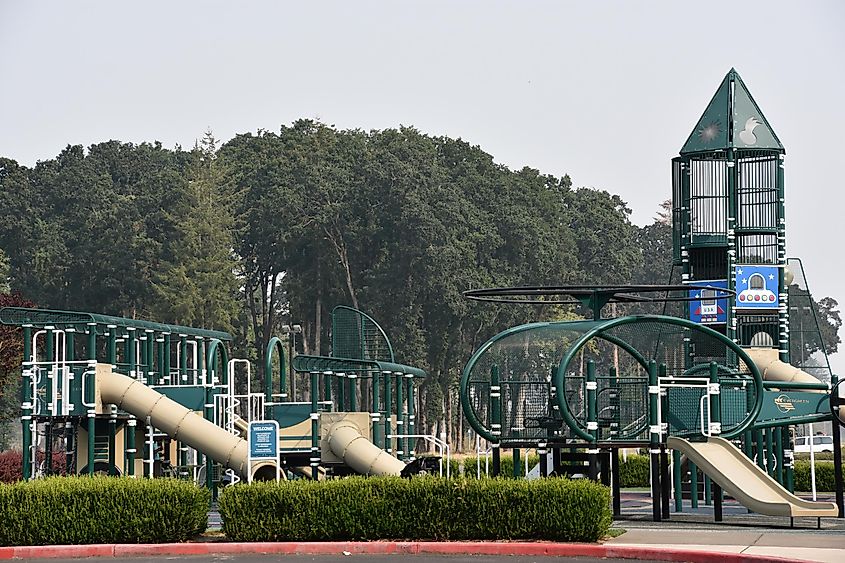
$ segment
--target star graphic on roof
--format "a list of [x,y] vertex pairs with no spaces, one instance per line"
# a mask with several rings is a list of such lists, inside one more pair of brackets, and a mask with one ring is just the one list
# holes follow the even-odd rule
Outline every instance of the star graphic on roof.
[[741,275],[743,274],[743,270],[740,268],[739,267],[736,271],[737,275]]
[[774,280],[774,276],[773,274],[769,274],[768,279],[770,280]]
[[707,125],[701,128],[698,133],[700,139],[705,142],[709,142],[716,138],[721,131],[722,128],[719,120],[711,122]]
[[742,281],[743,284],[747,285],[747,279],[745,278],[743,278]]

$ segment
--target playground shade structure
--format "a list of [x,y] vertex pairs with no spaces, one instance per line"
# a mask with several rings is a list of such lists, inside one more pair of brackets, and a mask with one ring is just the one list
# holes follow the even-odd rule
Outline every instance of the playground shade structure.
[[834,517],[838,515],[837,504],[830,502],[817,502],[804,500],[790,493],[745,455],[729,441],[716,437],[710,437],[704,442],[693,442],[677,437],[669,437],[667,443],[668,447],[679,451],[700,468],[716,483],[748,509],[763,515],[797,517],[801,516],[824,517]]
[[[112,371],[112,365],[98,364],[96,370],[98,396],[103,404],[112,404],[144,421],[148,416],[151,424],[173,439],[178,440],[203,453],[246,479],[249,465],[247,440],[231,433],[135,379]],[[363,436],[358,428],[349,421],[333,425],[329,430],[328,441],[333,452],[347,464],[359,473],[375,475],[399,475],[405,464],[379,448]],[[252,469],[254,473],[262,466],[254,465]]]

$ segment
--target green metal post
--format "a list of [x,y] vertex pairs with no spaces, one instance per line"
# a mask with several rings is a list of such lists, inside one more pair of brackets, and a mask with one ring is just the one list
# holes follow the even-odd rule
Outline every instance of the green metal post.
[[158,335],[155,340],[155,349],[156,355],[155,374],[153,378],[156,384],[161,384],[166,373],[165,371],[164,350],[164,335]]
[[[163,352],[163,373],[166,383],[173,384],[170,377],[171,367],[171,333],[164,333]],[[178,383],[177,379],[176,383]]]
[[107,325],[108,333],[107,356],[106,360],[108,364],[114,365],[116,364],[117,352],[116,344],[117,336],[117,329],[116,325]]
[[653,518],[654,522],[662,520],[661,502],[660,465],[661,421],[659,415],[659,388],[656,361],[650,360],[648,367],[649,416],[649,447],[651,471],[651,479]]
[[775,472],[774,468],[775,462],[773,447],[773,433],[771,428],[767,428],[765,431],[766,457],[766,467],[768,475],[774,478]]
[[491,433],[494,439],[492,443],[492,476],[496,477],[500,476],[501,469],[500,460],[500,450],[502,411],[501,410],[501,391],[499,369],[498,365],[492,365],[491,370],[490,401],[491,417]]
[[[380,416],[379,397],[379,372],[371,372],[371,418],[373,439],[373,443],[378,445],[382,443],[381,429],[382,429]],[[330,386],[327,388],[330,393]]]
[[139,346],[137,362],[137,369],[139,373],[139,381],[149,385],[147,374],[148,370],[146,366],[147,359],[148,335],[139,331],[138,334]]
[[392,408],[391,383],[391,379],[392,373],[387,371],[383,373],[384,401],[384,411],[385,415],[384,426],[384,449],[392,455],[392,440],[390,436],[392,433],[392,416],[391,412]]
[[[209,421],[213,421],[214,396],[213,391],[213,378],[211,370],[214,367],[210,365],[206,356],[206,349],[204,337],[197,339],[197,366],[200,377],[205,390],[204,418]],[[206,472],[206,487],[214,494],[215,485],[213,472],[214,470],[214,463],[211,457],[203,453]]]
[[784,426],[782,429],[784,449],[785,477],[785,487],[792,493],[794,493],[794,453],[793,444],[788,426]]
[[118,470],[116,464],[116,444],[117,422],[117,409],[115,405],[110,405],[108,445],[108,464],[109,462],[108,474],[114,476],[118,475]]
[[346,404],[347,406],[346,397],[346,391],[344,382],[345,374],[338,373],[336,378],[337,384],[337,388],[338,410],[342,412],[347,412]]
[[[401,436],[406,434],[403,415],[404,407],[404,397],[402,375],[400,372],[395,372],[394,375],[396,386],[396,405],[397,435]],[[405,450],[405,446],[406,440],[401,437],[397,439],[397,458],[403,461],[406,459]]]
[[187,335],[183,334],[179,334],[179,367],[180,383],[184,383],[187,378],[187,372],[188,374],[187,366],[188,352]]
[[[415,414],[415,407],[414,403],[415,399],[414,390],[414,382],[412,374],[406,374],[405,379],[407,387],[406,394],[407,412],[406,429],[408,435],[416,435]],[[411,459],[415,459],[416,448],[409,444],[415,443],[412,440],[407,446],[409,450],[408,455]]]
[[[88,396],[85,401],[92,406],[88,408],[88,440],[87,463],[87,471],[89,476],[94,476],[94,471],[95,459],[96,411],[93,405],[95,401],[95,375],[92,373],[89,377],[89,381],[86,390]],[[88,351],[89,361],[96,363],[97,357],[96,349],[97,339],[97,330],[96,323],[88,323],[88,343],[87,347]]]
[[775,477],[779,484],[784,485],[784,474],[783,467],[784,463],[783,438],[781,428],[777,427],[773,429],[774,436],[774,449],[776,462]]
[[[721,433],[721,389],[717,362],[711,362],[709,368],[710,417],[710,435],[717,436]],[[711,492],[711,496],[715,504],[714,513],[716,521],[721,521],[722,517],[722,491],[718,484],[710,482],[707,491]]]
[[350,411],[354,412],[358,412],[357,389],[357,373],[353,372],[345,374],[347,378],[349,389],[348,395]]
[[587,430],[591,436],[591,444],[587,451],[588,455],[589,469],[589,478],[596,481],[598,477],[598,450],[596,446],[598,439],[597,404],[597,382],[595,362],[592,360],[587,361],[586,382],[587,412]]
[[763,438],[763,430],[755,430],[756,456],[757,464],[761,469],[766,470],[766,465],[765,450]]
[[29,480],[32,476],[32,431],[34,422],[33,418],[34,410],[32,391],[32,379],[34,375],[31,371],[35,369],[32,363],[32,325],[23,325],[23,351],[21,408],[22,440],[23,451],[22,456],[22,476],[24,480]]
[[699,505],[698,492],[698,471],[696,465],[690,461],[689,463],[690,477],[691,508],[697,509]]
[[[323,400],[330,402],[332,401],[332,377],[327,375],[322,375],[323,389]],[[343,410],[341,409],[337,409],[338,411]]]
[[[52,400],[53,392],[53,388],[56,383],[53,378],[56,374],[53,369],[55,366],[54,362],[55,344],[55,334],[52,327],[46,327],[45,344],[45,352],[46,360],[52,364],[48,371],[48,376],[46,382],[46,395],[45,399],[47,404],[47,414],[50,416],[55,416],[58,414],[55,410]],[[49,428],[50,420],[49,418],[44,422],[47,427],[47,432],[49,436]]]
[[318,469],[321,459],[319,445],[319,413],[318,406],[319,384],[319,372],[313,370],[310,375],[311,413],[311,441],[310,464],[312,475],[312,479],[316,480],[318,477]]
[[138,376],[138,359],[136,354],[137,350],[137,332],[135,328],[131,327],[127,327],[126,354],[129,372],[129,376],[134,379],[140,379]]
[[704,477],[704,502],[705,506],[710,506],[712,503],[712,484],[711,480],[709,476],[705,474]]
[[682,475],[681,456],[680,452],[676,450],[672,450],[673,472],[673,482],[674,498],[675,512],[679,513],[683,511],[682,492]]
[[75,454],[76,449],[74,425],[70,420],[65,422],[65,459],[66,475],[73,475],[76,473]]
[[145,360],[147,369],[146,378],[147,385],[153,385],[157,383],[155,377],[155,367],[154,363],[156,348],[156,335],[154,331],[150,330],[144,330],[147,337],[146,360]]
[[126,426],[124,430],[125,436],[125,474],[130,477],[135,478],[135,455],[137,451],[136,444],[136,432],[137,420],[133,417],[126,421]]

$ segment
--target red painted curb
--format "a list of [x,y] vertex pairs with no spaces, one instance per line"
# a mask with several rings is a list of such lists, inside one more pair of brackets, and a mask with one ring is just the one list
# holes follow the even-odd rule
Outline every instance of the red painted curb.
[[0,559],[34,559],[105,557],[143,557],[154,554],[164,556],[251,554],[297,555],[364,554],[398,554],[507,555],[641,559],[703,563],[723,562],[730,563],[784,562],[797,560],[769,556],[646,546],[616,546],[611,544],[555,543],[535,542],[293,542],[122,544],[0,547]]

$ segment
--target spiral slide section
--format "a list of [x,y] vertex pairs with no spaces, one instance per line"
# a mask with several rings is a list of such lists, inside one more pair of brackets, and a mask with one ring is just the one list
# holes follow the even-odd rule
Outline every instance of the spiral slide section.
[[725,491],[750,510],[763,515],[796,517],[803,516],[817,517],[838,516],[838,509],[836,503],[808,501],[795,496],[782,487],[764,471],[758,467],[737,448],[727,440],[713,436],[705,442],[692,442],[676,437],[669,437],[667,444],[669,448],[677,450],[684,454]]
[[217,462],[233,470],[242,478],[246,478],[248,463],[248,445],[246,440],[230,433],[199,415],[132,378],[111,371],[111,365],[98,365],[96,373],[97,383],[97,390],[103,403],[113,404],[143,421],[149,416],[152,425],[174,439],[178,440],[207,455]]

